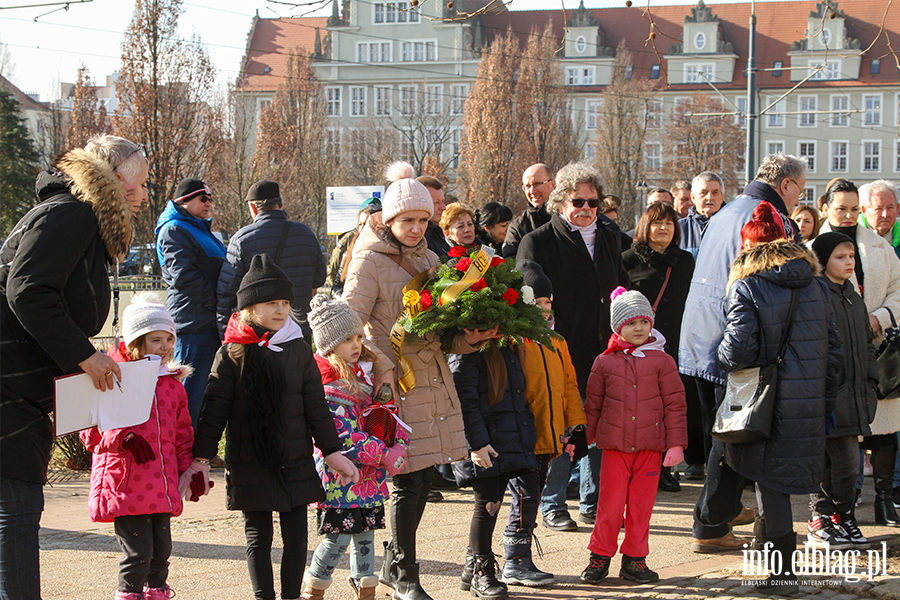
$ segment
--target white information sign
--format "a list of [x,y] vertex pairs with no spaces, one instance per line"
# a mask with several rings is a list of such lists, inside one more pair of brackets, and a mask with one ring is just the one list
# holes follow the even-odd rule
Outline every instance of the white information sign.
[[382,198],[385,190],[384,186],[350,186],[346,187],[326,187],[327,203],[327,235],[339,235],[356,227],[358,215],[362,203],[371,197]]

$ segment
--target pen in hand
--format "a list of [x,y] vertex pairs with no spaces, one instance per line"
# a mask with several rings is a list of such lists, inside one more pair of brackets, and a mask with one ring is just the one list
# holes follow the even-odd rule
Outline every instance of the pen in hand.
[[121,384],[118,377],[113,373],[113,378],[120,392],[120,393],[124,394]]

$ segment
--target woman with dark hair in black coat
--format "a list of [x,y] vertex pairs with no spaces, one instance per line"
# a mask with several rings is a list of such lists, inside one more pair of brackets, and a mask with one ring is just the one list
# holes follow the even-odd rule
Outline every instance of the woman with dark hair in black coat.
[[478,241],[495,249],[499,256],[510,223],[514,215],[510,208],[497,202],[489,202],[476,211],[476,233]]
[[[623,265],[631,281],[631,289],[639,291],[653,303],[656,315],[654,326],[666,339],[665,351],[677,361],[683,312],[694,268],[694,260],[690,253],[680,248],[680,231],[677,214],[671,204],[658,202],[650,205],[641,217],[635,230],[634,243],[622,256]],[[705,459],[702,422],[696,386],[690,377],[682,375],[687,394],[689,445],[684,455],[689,465],[699,465],[701,470]],[[675,492],[680,490],[680,485],[671,474],[670,468],[665,467],[660,475],[659,490]]]

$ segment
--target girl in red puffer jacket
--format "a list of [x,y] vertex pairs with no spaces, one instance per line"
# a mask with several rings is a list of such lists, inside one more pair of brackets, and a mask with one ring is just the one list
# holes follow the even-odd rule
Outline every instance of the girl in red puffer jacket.
[[[165,363],[171,357],[175,339],[174,321],[154,294],[147,292],[136,296],[123,315],[124,342],[109,352],[118,363],[157,355],[162,361],[149,419],[144,424],[101,432],[96,427],[80,433],[84,446],[93,453],[89,507],[91,520],[97,522],[114,522],[116,536],[125,555],[120,564],[117,600],[159,600],[170,597],[172,591],[167,584],[168,559],[172,551],[170,517],[182,514],[182,494],[187,495],[194,472],[198,472],[198,478],[208,478],[192,461],[193,430],[182,380],[190,374],[190,367],[174,367]],[[208,492],[208,479],[201,482],[204,492]]]
[[[687,445],[686,404],[684,388],[674,359],[664,351],[665,338],[653,327],[654,313],[648,300],[639,292],[618,287],[612,294],[611,321],[612,335],[607,349],[594,362],[587,386],[587,439],[603,450],[598,494],[606,501],[599,504],[596,520],[589,544],[591,556],[589,565],[580,576],[583,582],[597,584],[608,575],[611,558],[619,549],[623,555],[620,577],[640,583],[658,582],[658,575],[647,567],[645,561],[649,548],[649,525],[662,466],[674,466],[683,460],[683,450]],[[625,515],[625,537],[620,549],[616,542]]]

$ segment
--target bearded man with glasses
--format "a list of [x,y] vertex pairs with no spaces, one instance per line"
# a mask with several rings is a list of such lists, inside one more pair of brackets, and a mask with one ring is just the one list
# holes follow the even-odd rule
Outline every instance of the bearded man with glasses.
[[[613,222],[597,217],[604,193],[599,173],[587,164],[575,163],[566,166],[557,174],[555,187],[545,205],[551,220],[525,236],[518,247],[516,260],[530,259],[538,263],[552,283],[555,329],[567,339],[580,393],[584,400],[587,381],[595,358],[605,349],[610,335],[610,294],[618,286],[629,287],[628,276],[622,264],[620,232]],[[573,531],[578,527],[567,512],[565,490],[571,468],[570,456],[564,453],[550,463],[541,504],[544,526],[556,531]],[[581,462],[581,475],[579,520],[593,524],[597,508],[597,485],[601,452],[594,447]]]
[[184,383],[188,398],[188,406],[195,432],[202,407],[205,388],[215,354],[220,345],[217,323],[217,282],[227,251],[218,238],[212,234],[210,214],[214,197],[209,187],[201,180],[188,178],[182,180],[176,188],[174,198],[168,202],[157,222],[157,256],[168,291],[166,305],[176,324],[176,339],[174,359],[178,364],[191,364],[194,372]]

